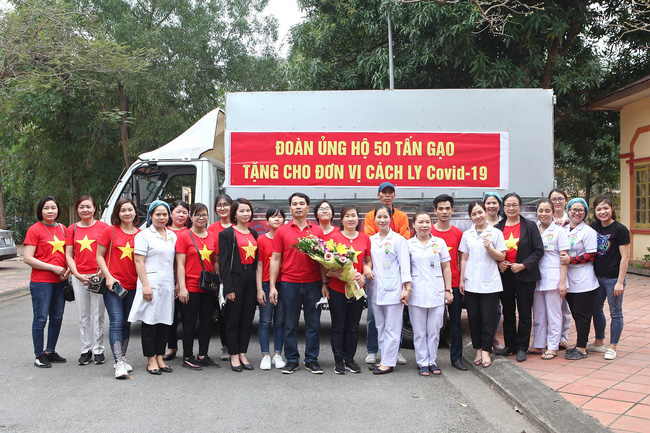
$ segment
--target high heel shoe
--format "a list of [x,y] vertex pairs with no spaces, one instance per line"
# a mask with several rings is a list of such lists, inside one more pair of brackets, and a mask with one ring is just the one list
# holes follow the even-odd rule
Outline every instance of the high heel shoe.
[[243,370],[241,363],[239,366],[233,366],[232,362],[231,360],[230,365],[232,370],[236,372],[242,372]]

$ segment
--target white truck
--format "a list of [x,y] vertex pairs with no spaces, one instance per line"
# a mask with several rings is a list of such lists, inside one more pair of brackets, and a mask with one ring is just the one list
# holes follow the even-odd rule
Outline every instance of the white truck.
[[[133,198],[142,217],[153,200],[162,199],[169,201],[180,198],[189,203],[201,202],[207,205],[214,221],[214,199],[222,191],[234,198],[244,197],[252,201],[259,217],[271,203],[286,206],[289,195],[295,191],[305,192],[314,200],[326,198],[336,205],[352,202],[365,211],[377,204],[377,186],[384,181],[395,183],[397,190],[396,206],[408,213],[421,206],[430,208],[435,195],[448,193],[461,203],[482,197],[485,191],[516,191],[528,204],[548,194],[554,183],[553,150],[553,115],[554,95],[550,89],[497,89],[475,90],[440,90],[264,92],[232,93],[226,95],[226,110],[214,109],[177,138],[157,149],[140,155],[137,161],[123,173],[106,202],[102,219],[107,222],[115,202],[124,195]],[[466,222],[464,209],[457,205],[455,218],[461,226]]]
[[[155,150],[143,154],[122,175],[105,203],[102,220],[108,222],[116,201],[124,196],[134,199],[142,221],[151,202],[160,198],[170,203],[176,199],[207,204],[213,222],[215,197],[223,191],[233,198],[244,197],[253,202],[256,217],[253,226],[260,232],[267,231],[263,215],[269,206],[275,204],[287,209],[289,195],[296,191],[305,192],[314,202],[327,197],[336,209],[347,203],[355,203],[363,214],[378,205],[377,186],[386,180],[395,184],[397,191],[395,206],[411,214],[418,206],[432,210],[432,199],[442,193],[450,194],[457,202],[453,223],[464,230],[471,225],[463,203],[482,197],[485,191],[507,192],[516,191],[529,206],[554,187],[553,142],[553,117],[554,95],[550,89],[499,89],[495,90],[417,90],[230,93],[226,95],[226,111],[216,108],[174,140]],[[412,332],[406,308],[403,326],[403,345],[412,346]],[[449,341],[446,326],[440,340]]]

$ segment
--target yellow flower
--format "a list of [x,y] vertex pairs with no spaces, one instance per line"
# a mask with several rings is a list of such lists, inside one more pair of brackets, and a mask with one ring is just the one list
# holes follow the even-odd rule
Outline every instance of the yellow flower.
[[347,252],[348,251],[345,245],[341,244],[338,244],[337,247],[337,252],[341,255],[345,255]]
[[335,245],[333,240],[331,239],[326,242],[326,247],[327,247],[329,251],[334,251],[334,249]]

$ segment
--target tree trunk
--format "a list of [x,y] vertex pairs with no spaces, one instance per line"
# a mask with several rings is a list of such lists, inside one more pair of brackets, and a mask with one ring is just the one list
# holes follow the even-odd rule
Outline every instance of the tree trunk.
[[118,85],[118,94],[120,102],[120,110],[122,114],[121,125],[121,140],[124,162],[127,169],[130,165],[128,155],[128,149],[129,129],[128,125],[126,121],[128,115],[129,105],[129,101],[127,96],[124,91],[121,81]]
[[2,183],[0,180],[0,229],[6,229],[8,228],[5,214],[5,210],[2,191]]

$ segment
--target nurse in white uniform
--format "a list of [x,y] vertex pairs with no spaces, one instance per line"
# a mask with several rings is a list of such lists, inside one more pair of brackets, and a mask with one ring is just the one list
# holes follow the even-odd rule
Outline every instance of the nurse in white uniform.
[[407,303],[411,288],[410,260],[407,242],[403,237],[390,229],[391,215],[391,209],[385,205],[379,205],[375,210],[375,222],[380,231],[370,237],[371,245],[371,254],[373,266],[371,280],[367,286],[369,305],[373,312],[378,333],[379,348],[382,355],[380,364],[376,365],[373,370],[373,374],[384,374],[392,372],[397,362],[401,333],[403,308]]
[[565,230],[559,225],[553,224],[553,203],[547,199],[541,199],[537,206],[537,223],[544,245],[544,255],[539,263],[541,278],[537,283],[534,295],[533,309],[534,323],[534,333],[533,348],[543,350],[542,359],[549,360],[556,357],[561,337],[563,320],[562,303],[567,291],[566,279],[567,275],[567,265],[560,265],[560,255],[568,255],[569,241]]
[[408,302],[409,315],[413,331],[416,361],[418,365],[418,374],[422,376],[438,375],[442,373],[436,362],[440,333],[443,323],[445,305],[453,301],[453,297],[451,285],[451,271],[449,250],[444,240],[431,234],[431,218],[424,210],[418,210],[413,217],[413,226],[417,235],[407,241],[410,257],[411,266],[412,290]]
[[147,227],[135,236],[134,244],[134,260],[138,276],[137,289],[133,305],[128,318],[129,322],[142,321],[142,344],[144,356],[148,358],[147,372],[158,376],[163,372],[172,372],[172,368],[166,365],[163,359],[173,317],[175,281],[174,276],[174,265],[176,236],[167,226],[171,214],[168,203],[157,200],[152,203],[147,214]]
[[492,362],[490,355],[495,332],[494,319],[503,287],[497,263],[505,259],[506,244],[502,232],[487,223],[487,215],[483,202],[473,200],[468,207],[468,212],[474,224],[469,230],[465,231],[459,245],[460,259],[460,292],[465,296],[472,346],[476,350],[474,364],[477,366],[481,365],[485,368],[489,367]]
[[[569,224],[569,216],[565,209],[568,199],[566,192],[561,188],[554,188],[549,194],[548,198],[553,204],[554,213],[553,218],[554,224],[564,227]],[[562,313],[563,315],[562,324],[561,338],[559,347],[562,351],[568,347],[568,337],[571,326],[572,318],[571,312],[565,297],[562,300]]]
[[589,210],[588,206],[585,200],[581,198],[574,198],[569,201],[567,207],[570,222],[567,226],[569,241],[568,257],[561,257],[561,264],[568,264],[568,288],[566,297],[575,323],[577,338],[576,346],[566,351],[565,358],[571,360],[575,360],[587,358],[586,350],[593,311],[593,306],[599,283],[594,271],[593,264],[597,250],[597,232],[584,223]]

